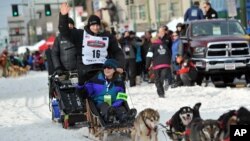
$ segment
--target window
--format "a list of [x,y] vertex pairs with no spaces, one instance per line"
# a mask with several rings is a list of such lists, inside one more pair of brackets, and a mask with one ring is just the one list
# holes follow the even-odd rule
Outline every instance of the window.
[[136,19],[137,18],[136,13],[136,6],[130,6],[130,15],[131,19]]
[[172,16],[177,17],[181,15],[180,12],[180,10],[179,3],[171,3],[172,7]]
[[143,20],[147,19],[146,18],[145,5],[139,5],[139,19]]
[[242,27],[239,22],[233,21],[220,21],[218,22],[212,22],[198,23],[194,23],[192,26],[192,35],[195,36],[213,36],[230,35],[245,35],[245,31],[244,30]]
[[160,8],[156,11],[159,13],[157,13],[159,18],[162,20],[167,20],[167,16],[168,12],[166,4],[160,3],[159,3],[158,7]]

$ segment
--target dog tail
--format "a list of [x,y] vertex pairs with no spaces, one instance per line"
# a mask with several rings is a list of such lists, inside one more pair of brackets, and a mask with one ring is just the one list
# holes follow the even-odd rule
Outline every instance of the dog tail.
[[194,112],[194,117],[197,118],[201,118],[199,110],[201,106],[201,103],[199,102],[195,104],[193,108]]

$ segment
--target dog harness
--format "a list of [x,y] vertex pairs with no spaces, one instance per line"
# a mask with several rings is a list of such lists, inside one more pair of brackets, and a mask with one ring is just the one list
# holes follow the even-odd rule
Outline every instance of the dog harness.
[[226,137],[228,138],[224,139],[224,141],[230,141],[230,137]]
[[[190,135],[190,129],[189,128],[187,129],[183,132],[177,132],[179,131],[174,132],[170,130],[172,129],[168,130],[167,131],[167,132],[175,134],[177,137],[182,139],[183,138],[186,136],[186,137]],[[166,124],[167,125],[172,126],[172,119],[171,119],[167,121]]]

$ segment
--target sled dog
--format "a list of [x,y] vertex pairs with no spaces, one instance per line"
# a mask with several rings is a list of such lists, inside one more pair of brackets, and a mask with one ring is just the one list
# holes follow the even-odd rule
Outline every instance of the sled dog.
[[157,132],[158,134],[157,128],[159,121],[160,117],[159,112],[153,109],[149,108],[145,109],[139,113],[134,122],[134,128],[133,128],[131,133],[132,141],[158,141],[157,136]]
[[219,136],[221,129],[220,130],[220,125],[219,121],[215,120],[209,120],[211,119],[205,120],[199,119],[192,122],[190,126],[190,133],[189,140],[192,141],[220,141]]
[[188,106],[181,107],[172,117],[166,124],[170,127],[169,130],[170,131],[167,131],[168,136],[173,140],[180,140],[182,137],[183,136],[177,133],[183,133],[186,129],[186,127],[190,124],[193,119],[200,118],[199,109],[201,105],[201,103],[196,103],[193,108],[192,108]]

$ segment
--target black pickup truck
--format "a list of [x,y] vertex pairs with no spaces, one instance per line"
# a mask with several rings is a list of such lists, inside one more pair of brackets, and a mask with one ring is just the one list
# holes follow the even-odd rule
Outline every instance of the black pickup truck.
[[[192,60],[195,64],[199,74],[198,73],[197,84],[201,84],[204,77],[211,77],[212,82],[217,86],[218,82],[222,82],[225,84],[229,83],[233,83],[235,78],[241,78],[242,75],[246,74],[250,74],[250,37],[246,33],[244,29],[240,23],[236,20],[232,19],[214,19],[212,20],[202,20],[192,21],[185,23],[183,27],[184,29],[181,34],[181,38],[184,44],[184,46],[190,50]],[[245,77],[249,77],[249,75],[245,75]]]

